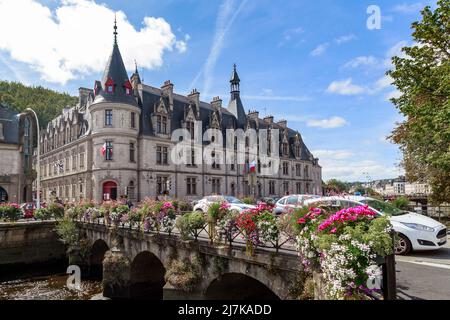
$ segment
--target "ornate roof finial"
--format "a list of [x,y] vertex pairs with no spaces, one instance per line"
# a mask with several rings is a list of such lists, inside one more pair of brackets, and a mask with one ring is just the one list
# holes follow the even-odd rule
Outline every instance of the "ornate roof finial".
[[114,45],[117,45],[117,34],[118,36],[117,27],[117,20],[116,15],[115,13],[114,28]]
[[138,66],[136,60],[137,59],[134,59],[135,65],[135,73],[138,74]]

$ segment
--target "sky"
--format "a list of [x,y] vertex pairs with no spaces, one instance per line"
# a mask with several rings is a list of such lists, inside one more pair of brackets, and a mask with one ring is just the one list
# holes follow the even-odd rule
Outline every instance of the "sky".
[[[420,11],[427,5],[436,6],[435,1],[427,0],[290,0],[136,0],[130,1],[108,0],[0,0],[0,79],[47,87],[59,91],[77,95],[79,87],[92,88],[95,80],[100,79],[113,44],[113,22],[116,15],[118,26],[118,43],[127,68],[131,75],[137,65],[144,83],[159,88],[165,80],[171,80],[177,93],[186,94],[195,88],[201,93],[201,100],[208,102],[219,95],[227,106],[229,99],[229,79],[235,62],[241,81],[241,96],[246,110],[259,110],[260,116],[273,115],[276,120],[287,119],[289,127],[299,131],[308,147],[323,168],[323,180],[334,178],[346,181],[363,181],[395,177],[403,173],[400,165],[401,153],[397,147],[385,139],[402,117],[388,99],[399,95],[385,74],[392,66],[390,60],[392,56],[401,54],[400,48],[412,44],[410,24],[420,19]],[[373,22],[371,4],[380,8],[381,18],[379,28],[369,28],[367,21]]]

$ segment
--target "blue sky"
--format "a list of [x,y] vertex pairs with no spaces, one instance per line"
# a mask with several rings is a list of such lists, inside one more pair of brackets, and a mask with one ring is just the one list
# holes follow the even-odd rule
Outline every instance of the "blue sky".
[[[434,6],[435,1],[351,0],[280,1],[260,0],[160,0],[106,1],[68,0],[64,1],[0,0],[0,28],[7,31],[0,34],[0,78],[4,80],[20,81],[30,85],[40,85],[76,95],[79,86],[92,87],[95,79],[100,79],[112,42],[112,26],[114,13],[118,11],[119,42],[127,67],[131,72],[135,59],[146,84],[159,87],[168,78],[174,83],[176,92],[184,94],[197,87],[203,101],[209,101],[218,94],[227,106],[229,94],[229,78],[233,63],[237,64],[241,81],[241,93],[245,108],[259,110],[261,116],[268,114],[287,119],[290,127],[299,130],[311,151],[320,159],[325,179],[337,178],[349,181],[394,177],[402,172],[397,166],[402,156],[397,147],[385,141],[396,122],[402,119],[387,98],[398,94],[385,76],[392,55],[399,54],[400,47],[412,44],[410,24],[420,18],[420,10],[427,4]],[[370,4],[376,4],[382,10],[381,30],[369,30],[366,25],[369,15],[366,11]],[[23,17],[20,23],[10,27],[19,14]]]

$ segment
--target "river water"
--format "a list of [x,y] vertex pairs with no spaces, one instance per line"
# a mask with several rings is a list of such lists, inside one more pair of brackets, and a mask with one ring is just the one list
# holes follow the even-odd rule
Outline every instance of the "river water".
[[0,282],[0,300],[88,300],[102,292],[102,286],[101,281],[95,280],[82,280],[81,285],[81,291],[73,290],[69,289],[66,284],[68,275],[64,273],[55,273],[57,274],[32,276],[6,281]]

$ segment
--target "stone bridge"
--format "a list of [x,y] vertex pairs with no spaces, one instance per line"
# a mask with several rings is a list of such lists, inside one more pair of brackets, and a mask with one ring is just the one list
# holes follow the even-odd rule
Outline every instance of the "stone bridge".
[[180,299],[212,300],[271,299],[297,299],[303,283],[299,257],[293,252],[257,249],[252,257],[246,255],[245,246],[234,245],[233,247],[212,245],[206,238],[195,241],[184,241],[176,235],[167,235],[142,232],[138,230],[121,228],[113,229],[105,225],[80,223],[80,229],[92,245],[89,262],[91,272],[103,276],[104,297],[115,298]]

